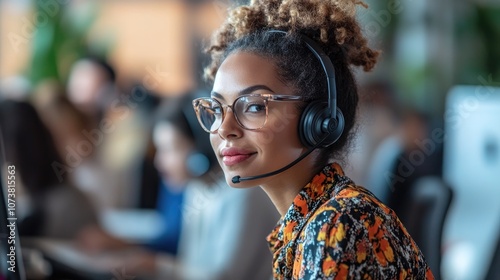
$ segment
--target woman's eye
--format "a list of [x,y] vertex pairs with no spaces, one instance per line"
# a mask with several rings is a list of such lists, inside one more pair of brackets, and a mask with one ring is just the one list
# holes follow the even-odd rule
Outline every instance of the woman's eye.
[[222,107],[218,106],[215,106],[211,108],[212,113],[215,114],[222,114]]
[[265,111],[265,105],[261,104],[248,104],[246,107],[246,108],[245,112],[256,113],[260,112]]

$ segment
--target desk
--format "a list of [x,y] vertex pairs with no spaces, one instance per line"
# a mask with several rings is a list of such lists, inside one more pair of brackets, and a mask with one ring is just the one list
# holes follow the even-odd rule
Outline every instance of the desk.
[[104,230],[106,230],[111,235],[132,243],[143,244],[156,238],[164,231],[165,224],[158,212],[154,210],[132,209],[126,209],[122,210],[104,210],[100,216],[101,224]]

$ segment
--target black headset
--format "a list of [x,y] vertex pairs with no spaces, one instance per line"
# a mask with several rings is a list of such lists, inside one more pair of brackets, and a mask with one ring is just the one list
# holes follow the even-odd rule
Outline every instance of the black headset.
[[[330,59],[316,42],[307,36],[300,34],[301,39],[320,62],[327,78],[328,102],[316,100],[307,105],[302,114],[298,129],[299,136],[302,143],[309,148],[316,146],[324,148],[330,146],[339,139],[343,132],[345,124],[344,117],[341,111],[337,106],[337,93],[335,75],[335,69]],[[270,30],[267,32],[287,34],[287,32],[279,30]]]
[[201,127],[193,110],[191,101],[192,97],[182,99],[181,103],[182,109],[182,113],[193,135],[195,142],[195,149],[186,159],[186,166],[191,176],[198,177],[207,173],[210,169],[215,160],[215,155],[209,141],[209,135]]

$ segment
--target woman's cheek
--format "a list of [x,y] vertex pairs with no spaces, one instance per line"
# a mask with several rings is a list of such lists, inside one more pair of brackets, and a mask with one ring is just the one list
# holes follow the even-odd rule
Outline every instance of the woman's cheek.
[[218,151],[217,151],[221,140],[219,135],[215,133],[214,133],[210,135],[210,138],[211,146],[215,154],[217,155]]

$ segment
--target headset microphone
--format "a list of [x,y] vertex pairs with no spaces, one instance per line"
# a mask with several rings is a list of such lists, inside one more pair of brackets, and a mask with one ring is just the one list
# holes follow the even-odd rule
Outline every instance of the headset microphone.
[[277,170],[267,173],[259,175],[252,176],[246,177],[241,177],[238,175],[233,177],[232,179],[232,183],[236,184],[241,182],[243,181],[247,181],[259,179],[275,175],[283,172],[287,170],[295,165],[311,153],[317,148],[321,146],[326,139],[328,139],[328,135],[325,137],[314,146],[310,148],[307,152],[298,157],[297,159],[285,166]]

